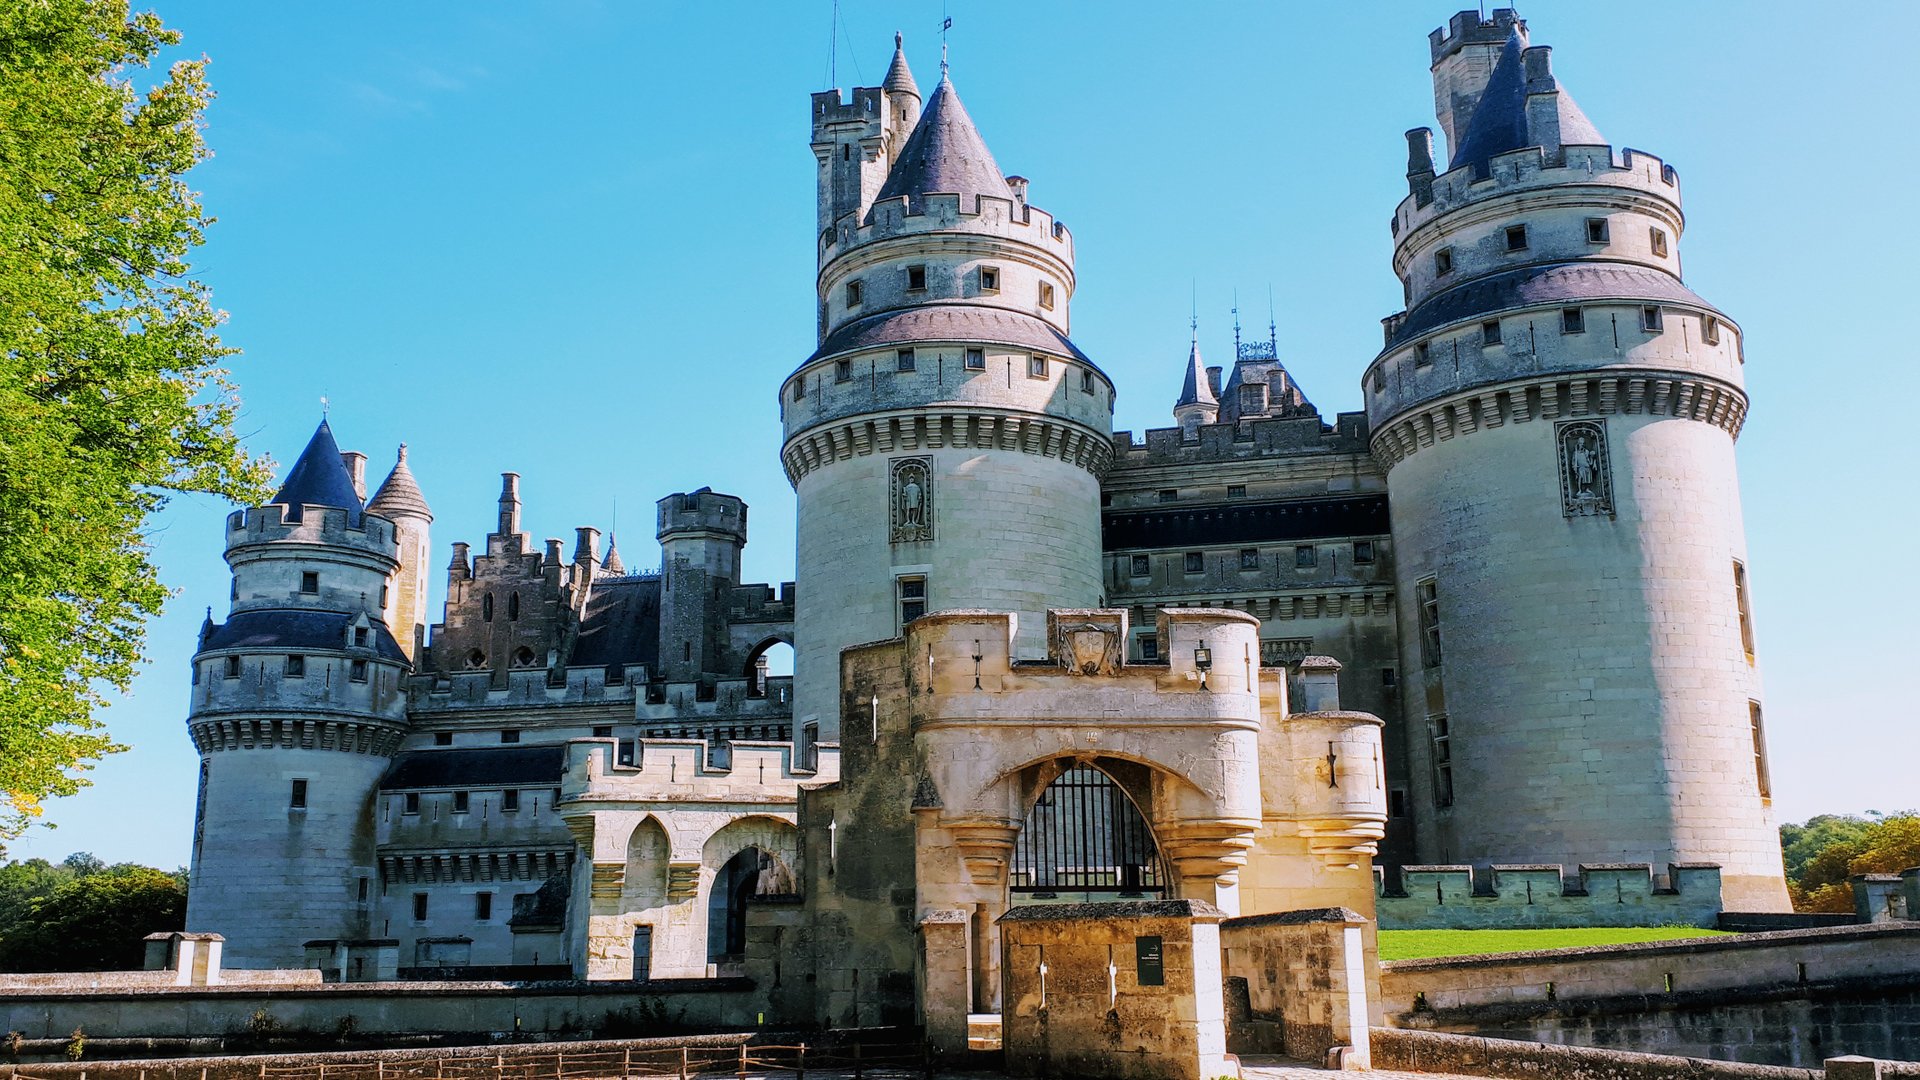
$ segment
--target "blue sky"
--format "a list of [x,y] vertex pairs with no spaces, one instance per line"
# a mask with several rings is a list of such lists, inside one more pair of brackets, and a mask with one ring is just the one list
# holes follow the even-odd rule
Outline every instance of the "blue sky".
[[[619,521],[628,566],[653,564],[652,501],[702,484],[743,496],[755,509],[745,571],[753,581],[792,577],[792,495],[778,466],[777,381],[813,348],[813,178],[806,95],[828,85],[830,0],[758,4],[330,4],[320,9],[163,0],[158,12],[187,35],[179,55],[207,54],[218,92],[206,134],[217,155],[192,176],[218,221],[195,264],[226,311],[251,446],[290,463],[329,399],[341,445],[369,453],[376,481],[401,440],[435,513],[435,559],[490,528],[502,469],[522,472],[527,528],[539,538]],[[1745,326],[1752,415],[1738,444],[1779,816],[1917,806],[1920,712],[1905,680],[1916,639],[1914,444],[1903,411],[1920,393],[1904,330],[1916,285],[1907,220],[1920,160],[1910,121],[1920,73],[1905,50],[1920,33],[1920,4],[1568,2],[1523,7],[1563,82],[1610,140],[1659,154],[1679,169],[1689,220],[1682,246],[1688,283]],[[1249,326],[1264,334],[1270,285],[1286,363],[1325,414],[1360,408],[1359,378],[1399,300],[1386,222],[1404,190],[1405,129],[1433,124],[1426,35],[1455,4],[1041,4],[949,2],[953,78],[1003,169],[1032,178],[1031,197],[1074,229],[1079,254],[1073,337],[1119,385],[1116,428],[1165,427],[1182,372],[1191,284],[1198,296],[1203,351],[1229,357],[1234,289]],[[77,849],[172,867],[188,859],[196,762],[183,726],[191,652],[204,608],[225,609],[219,501],[181,497],[155,522],[154,555],[177,596],[151,630],[150,664],[104,718],[131,749],[94,771],[95,788],[57,803],[11,854],[56,857]],[[938,79],[940,2],[846,2],[837,52],[838,85],[877,84],[900,29],[923,89]]]

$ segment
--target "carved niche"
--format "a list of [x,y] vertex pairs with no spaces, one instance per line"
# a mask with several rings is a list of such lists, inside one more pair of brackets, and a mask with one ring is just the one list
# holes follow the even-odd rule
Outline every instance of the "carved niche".
[[1556,424],[1556,444],[1565,516],[1605,515],[1612,516],[1615,512],[1610,460],[1604,420],[1575,420]]
[[890,543],[905,543],[929,541],[933,539],[932,457],[928,456],[892,458],[889,465],[889,505]]

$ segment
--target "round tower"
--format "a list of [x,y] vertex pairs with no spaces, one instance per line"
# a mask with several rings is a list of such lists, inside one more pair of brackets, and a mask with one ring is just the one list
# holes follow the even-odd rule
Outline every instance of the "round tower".
[[823,740],[838,737],[839,652],[851,644],[894,637],[919,614],[956,607],[1017,612],[1017,650],[1044,655],[1044,612],[1051,607],[1093,607],[1101,602],[1099,478],[1111,459],[1112,383],[1067,337],[1074,280],[1072,238],[1063,225],[1027,202],[1025,179],[1004,177],[944,75],[903,145],[891,146],[887,132],[893,96],[887,88],[857,89],[850,104],[833,91],[813,96],[813,124],[822,209],[833,208],[818,238],[819,348],[782,384],[783,464],[797,494],[796,723],[817,723]]
[[1408,310],[1385,321],[1386,345],[1363,377],[1374,455],[1388,471],[1409,727],[1422,857],[1429,861],[1490,863],[1717,862],[1729,910],[1784,910],[1787,901],[1767,779],[1733,444],[1746,414],[1740,328],[1681,282],[1679,244],[1684,222],[1675,170],[1646,153],[1611,149],[1553,76],[1549,49],[1529,46],[1525,25],[1503,10],[1506,43],[1486,76],[1462,69],[1461,53],[1487,33],[1471,11],[1434,36],[1436,95],[1467,120],[1447,170],[1436,175],[1429,131],[1410,132],[1409,195],[1394,214],[1394,269],[1405,285]]
[[408,465],[408,447],[403,443],[398,448],[396,465],[366,505],[367,513],[386,518],[394,523],[400,566],[382,604],[382,617],[411,662],[424,646],[428,617],[428,567],[432,513]]
[[229,515],[225,555],[233,574],[232,607],[224,624],[205,623],[194,664],[189,730],[202,759],[187,927],[225,935],[227,963],[240,968],[303,967],[305,941],[367,938],[379,888],[372,808],[378,780],[399,748],[406,721],[402,677],[410,665],[382,617],[402,556],[403,537],[395,521],[362,510],[350,473],[324,421],[269,504]]

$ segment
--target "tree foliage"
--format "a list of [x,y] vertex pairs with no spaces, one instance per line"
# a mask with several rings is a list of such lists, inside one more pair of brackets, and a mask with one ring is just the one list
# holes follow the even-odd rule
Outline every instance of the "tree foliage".
[[183,926],[186,871],[168,873],[129,862],[108,866],[90,853],[75,853],[57,865],[41,859],[0,863],[0,971],[123,970],[142,966],[143,940],[147,934]]
[[185,261],[211,221],[182,176],[208,155],[199,126],[210,95],[202,61],[177,63],[142,94],[132,76],[179,37],[152,14],[131,14],[124,0],[12,0],[0,6],[0,840],[19,831],[47,797],[75,792],[91,762],[117,748],[94,715],[108,688],[126,688],[143,648],[143,627],[166,598],[142,531],[170,492],[203,492],[256,499],[267,477],[266,462],[247,457],[232,427],[239,402],[218,361],[231,353],[215,333],[222,317]]
[[1861,874],[1893,874],[1920,865],[1920,814],[1908,811],[1890,815],[1871,813],[1867,816],[1821,815],[1803,824],[1782,826],[1783,853],[1786,857],[1789,890],[1796,910],[1807,912],[1852,913],[1856,908],[1849,877]]

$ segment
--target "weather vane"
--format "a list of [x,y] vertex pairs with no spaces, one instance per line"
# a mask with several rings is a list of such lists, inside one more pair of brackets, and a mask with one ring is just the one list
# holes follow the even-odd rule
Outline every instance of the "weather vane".
[[330,401],[327,395],[322,395],[319,400],[323,411],[323,419],[329,414],[330,408]]

